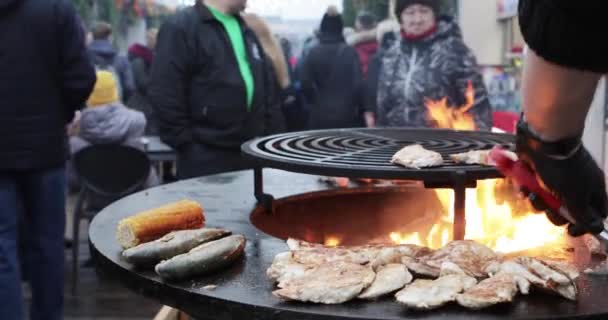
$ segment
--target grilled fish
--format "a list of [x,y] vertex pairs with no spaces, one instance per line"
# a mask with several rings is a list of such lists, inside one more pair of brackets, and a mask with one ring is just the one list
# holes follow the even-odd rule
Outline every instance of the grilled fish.
[[216,271],[231,264],[243,256],[246,243],[245,237],[241,235],[234,235],[201,245],[184,254],[173,257],[156,265],[155,270],[158,275],[165,279],[172,280],[182,280]]
[[172,232],[157,240],[139,245],[133,248],[125,250],[122,254],[124,259],[130,263],[143,266],[154,265],[163,260],[169,259],[175,256],[185,253],[198,246],[204,243],[222,238],[231,234],[228,230],[203,228],[204,229],[186,230]]

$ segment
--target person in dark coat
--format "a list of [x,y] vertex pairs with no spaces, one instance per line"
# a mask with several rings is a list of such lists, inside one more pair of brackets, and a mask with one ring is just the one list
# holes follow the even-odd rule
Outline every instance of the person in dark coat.
[[362,69],[363,77],[367,75],[369,63],[377,52],[379,47],[379,43],[377,39],[376,24],[376,19],[374,15],[368,12],[363,11],[358,14],[355,24],[355,33],[347,38],[347,43],[351,46],[353,46],[358,53]]
[[151,103],[157,115],[161,139],[177,151],[178,176],[183,179],[218,173],[252,168],[253,164],[241,154],[240,145],[253,138],[267,134],[271,128],[269,112],[278,109],[273,104],[270,84],[274,75],[260,43],[252,30],[242,20],[240,13],[245,7],[246,0],[205,0],[179,12],[164,23],[160,30],[148,93]]
[[520,0],[519,5],[519,20],[523,36],[530,48],[525,58],[522,86],[522,98],[524,114],[517,128],[517,151],[520,158],[534,168],[543,187],[559,198],[569,211],[571,217],[570,221],[537,200],[531,202],[540,210],[546,211],[550,220],[557,225],[568,225],[569,234],[576,237],[586,234],[598,234],[605,229],[604,222],[608,214],[608,199],[606,193],[605,174],[583,144],[582,139],[589,110],[600,81],[608,72],[608,45],[600,40],[605,33],[605,13],[608,9],[608,1],[530,0]]
[[309,129],[350,128],[362,126],[362,96],[360,88],[362,84],[362,73],[358,55],[355,49],[347,45],[343,36],[343,23],[342,18],[335,7],[330,7],[321,22],[319,39],[320,43],[310,51],[304,60],[301,70],[301,84],[304,97],[310,113],[308,123]]
[[92,30],[93,41],[89,44],[88,49],[92,60],[97,69],[109,71],[115,74],[119,82],[119,93],[122,101],[128,101],[135,90],[135,85],[131,68],[127,58],[119,55],[117,51],[112,44],[112,26],[105,22],[98,22]]
[[[93,87],[95,80],[95,71],[86,52],[84,35],[79,18],[70,2],[62,0],[0,0],[0,146],[0,318],[10,320],[21,320],[25,318],[20,269],[20,259],[25,264],[26,277],[31,285],[32,297],[29,314],[31,319],[63,320],[64,266],[64,247],[66,183],[65,163],[69,154],[66,127],[78,109],[83,106]],[[25,251],[22,256],[17,254],[18,220],[22,220],[25,234],[21,234],[24,242]]]
[[146,117],[147,122],[145,134],[154,136],[158,135],[158,127],[157,122],[147,97],[147,93],[149,81],[149,74],[154,58],[154,49],[156,45],[158,30],[153,28],[148,30],[146,34],[146,45],[137,43],[132,45],[128,51],[128,57],[132,71],[135,85],[135,91],[127,103],[130,108],[143,112]]
[[379,45],[378,50],[369,63],[368,74],[372,74],[373,81],[365,81],[365,92],[364,115],[365,127],[372,128],[376,127],[376,121],[375,108],[377,101],[378,82],[376,78],[379,72],[383,55],[386,51],[390,49],[397,40],[400,28],[399,23],[392,19],[388,19],[378,24],[376,31],[376,38]]
[[427,100],[437,101],[447,97],[448,106],[459,107],[467,104],[466,92],[470,83],[474,90],[474,103],[467,112],[472,115],[477,129],[482,130],[490,130],[492,126],[492,114],[487,92],[474,55],[464,42],[458,25],[448,17],[439,17],[439,0],[397,0],[395,14],[400,20],[402,30],[400,39],[389,49],[383,53],[378,66],[371,68],[377,73],[368,75],[368,81],[378,81],[376,104],[369,109],[375,110],[377,126],[384,127],[430,127],[434,125],[429,117],[426,107]]

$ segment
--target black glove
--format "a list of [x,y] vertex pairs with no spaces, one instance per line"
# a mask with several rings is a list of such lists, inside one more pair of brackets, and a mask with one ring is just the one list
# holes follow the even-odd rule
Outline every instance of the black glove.
[[608,201],[604,174],[582,143],[580,136],[555,142],[544,142],[530,129],[524,121],[520,120],[517,130],[517,152],[521,160],[527,162],[535,171],[546,188],[560,199],[565,205],[576,222],[572,223],[557,213],[550,210],[533,194],[527,194],[537,210],[545,211],[552,222],[557,225],[564,225],[570,223],[568,230],[569,234],[576,237],[589,233],[597,234],[604,230],[604,221],[608,214]]

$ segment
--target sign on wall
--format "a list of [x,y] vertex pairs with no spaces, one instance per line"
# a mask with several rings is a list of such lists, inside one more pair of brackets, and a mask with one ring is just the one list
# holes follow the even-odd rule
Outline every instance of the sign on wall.
[[508,19],[517,16],[518,12],[518,0],[497,0],[497,4],[498,16],[499,19]]

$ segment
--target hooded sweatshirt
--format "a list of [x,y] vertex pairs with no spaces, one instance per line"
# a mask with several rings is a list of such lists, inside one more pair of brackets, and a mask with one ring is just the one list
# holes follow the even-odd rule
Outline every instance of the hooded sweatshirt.
[[135,89],[135,84],[131,68],[127,58],[120,56],[108,40],[95,40],[90,43],[89,48],[88,47],[94,65],[103,67],[110,66],[114,68],[120,81],[121,95],[123,101],[127,101]]
[[475,92],[475,103],[469,112],[473,114],[478,130],[490,130],[492,125],[491,107],[489,103],[487,92],[478,68],[476,60],[470,49],[465,45],[458,25],[447,17],[439,21],[436,32],[423,39],[413,41],[403,38],[382,54],[379,60],[380,67],[369,68],[378,71],[377,75],[369,75],[369,81],[378,81],[377,104],[376,110],[378,125],[385,127],[428,127],[432,125],[427,119],[427,111],[425,105],[428,100],[440,100],[447,97],[449,105],[458,107],[465,104],[465,93],[469,83],[473,85]]

